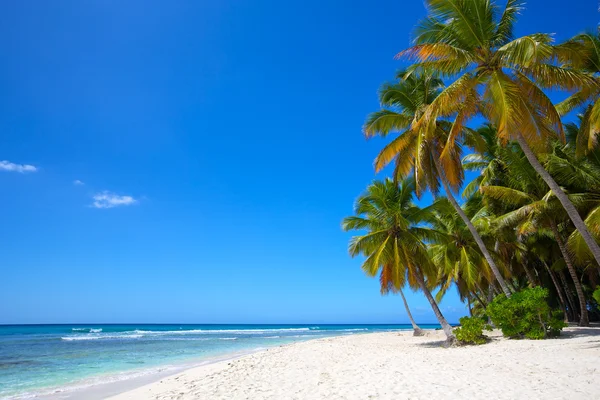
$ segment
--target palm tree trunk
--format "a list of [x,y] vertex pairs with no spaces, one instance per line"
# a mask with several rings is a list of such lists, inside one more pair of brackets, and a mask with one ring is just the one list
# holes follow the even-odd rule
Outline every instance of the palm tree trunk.
[[563,284],[565,293],[569,304],[570,309],[571,308],[574,319],[579,319],[580,314],[578,309],[574,301],[565,275],[563,271],[561,269],[558,273],[558,274]]
[[571,318],[570,313],[568,313],[565,299],[559,284],[553,272],[545,261],[542,261],[542,262],[551,278],[552,281],[555,287],[555,289],[558,295],[559,299],[560,306],[564,314],[567,321],[571,321]]
[[522,265],[522,266],[525,271],[527,277],[533,287],[534,287],[538,286],[536,280],[534,276],[528,267],[527,266],[525,261]]
[[498,281],[503,291],[507,297],[511,297],[511,292],[499,271],[496,265],[484,243],[481,237],[474,226],[471,221],[460,206],[454,197],[445,176],[444,176],[442,167],[438,157],[434,156],[435,164],[447,197],[461,218],[467,226],[470,232],[474,238],[480,250],[484,256],[494,275]]
[[517,287],[516,286],[512,280],[508,280],[507,282],[508,286],[512,289],[513,293],[518,291]]
[[452,328],[443,315],[440,310],[436,302],[429,289],[425,284],[424,277],[420,269],[417,266],[415,273],[416,278],[419,284],[430,304],[446,336],[449,343],[453,343],[456,339],[453,333]]
[[[487,308],[487,303],[483,301],[475,291],[474,290],[473,294],[476,299],[477,299],[484,309]],[[483,295],[483,290],[482,293]]]
[[401,296],[408,316],[411,323],[413,327],[413,335],[416,336],[421,336],[424,334],[422,330],[416,323],[409,308],[407,301],[401,289],[398,290]]
[[[493,300],[493,294],[491,290],[492,289],[488,290],[487,300],[489,305]],[[488,324],[493,325],[492,320],[491,322],[491,318],[488,314]]]
[[469,296],[467,296],[467,299],[469,315],[471,318],[473,315],[471,304],[471,300]]
[[553,178],[545,169],[539,161],[527,143],[527,142],[520,132],[517,136],[517,141],[530,163],[536,171],[542,178],[550,188],[554,194],[558,199],[569,216],[569,217],[583,238],[598,264],[600,264],[600,247],[590,233],[581,217],[573,204],[568,197]]
[[570,256],[568,252],[558,229],[554,221],[550,220],[550,225],[556,240],[564,259],[570,274],[573,280],[578,297],[579,301],[580,309],[580,319],[579,326],[589,326],[589,321],[588,317],[586,301],[580,281],[577,275]]

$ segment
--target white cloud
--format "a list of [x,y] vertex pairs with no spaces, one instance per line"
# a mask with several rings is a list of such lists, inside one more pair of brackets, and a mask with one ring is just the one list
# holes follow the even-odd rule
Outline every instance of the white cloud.
[[77,186],[80,185],[84,185],[85,183],[83,181],[79,180],[75,180],[74,179],[73,184]]
[[127,206],[136,204],[138,201],[131,196],[123,196],[112,193],[108,191],[104,191],[93,195],[93,201],[91,207],[102,209],[108,208],[112,208],[120,206]]
[[0,161],[0,170],[20,173],[35,172],[38,170],[35,166],[31,165],[23,164],[17,164],[4,160],[5,161]]

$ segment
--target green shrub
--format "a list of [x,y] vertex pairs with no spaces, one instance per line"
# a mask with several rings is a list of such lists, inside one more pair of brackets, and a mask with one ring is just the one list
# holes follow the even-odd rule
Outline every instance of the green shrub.
[[600,305],[600,287],[593,292],[593,297],[598,304]]
[[560,332],[566,325],[563,320],[561,311],[552,311],[546,300],[548,296],[548,290],[540,287],[536,287],[523,290],[514,294],[509,298],[502,294],[496,297],[487,307],[487,312],[493,322],[502,332],[505,337],[516,338],[542,339],[553,336],[558,336]]
[[483,333],[483,329],[491,330],[491,327],[485,323],[483,319],[476,317],[463,317],[459,319],[460,327],[455,328],[453,332],[459,341],[464,344],[482,344],[486,343],[488,338]]

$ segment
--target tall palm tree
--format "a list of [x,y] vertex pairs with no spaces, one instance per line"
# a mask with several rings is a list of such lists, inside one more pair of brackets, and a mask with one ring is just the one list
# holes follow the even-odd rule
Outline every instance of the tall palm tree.
[[411,125],[411,130],[424,129],[434,133],[439,118],[453,118],[452,128],[441,153],[441,165],[452,164],[466,121],[480,113],[497,127],[500,139],[505,143],[511,140],[517,141],[532,166],[557,197],[598,263],[600,263],[600,247],[591,235],[578,211],[558,184],[538,160],[535,153],[547,151],[550,138],[563,138],[564,132],[559,113],[542,89],[547,88],[559,88],[571,91],[599,87],[599,82],[587,73],[552,63],[556,57],[568,57],[568,53],[554,47],[551,35],[538,33],[513,39],[513,27],[522,8],[522,0],[508,0],[504,9],[491,0],[425,0],[429,15],[417,25],[415,45],[399,53],[398,57],[417,61],[409,69],[409,74],[413,71],[432,70],[444,76],[455,78],[421,114],[420,118]]
[[[568,188],[575,193],[580,193],[585,195],[580,199],[584,200],[578,209],[584,217],[584,221],[590,232],[596,240],[600,242],[600,148],[590,149],[583,155],[578,154],[581,138],[587,135],[586,131],[585,116],[580,116],[580,124],[570,123],[566,125],[567,137],[567,142],[566,146],[555,145],[554,150],[547,158],[546,164],[549,171],[561,185]],[[578,231],[573,231],[568,240],[571,252],[579,262],[586,262],[594,260]]]
[[400,290],[405,283],[412,287],[420,287],[428,300],[449,341],[454,341],[453,329],[442,314],[425,281],[425,277],[431,273],[431,265],[423,240],[430,240],[435,236],[435,232],[421,225],[425,212],[414,204],[412,199],[415,189],[415,181],[410,177],[397,184],[391,180],[375,181],[368,187],[366,192],[357,199],[355,206],[355,215],[345,218],[342,223],[342,227],[345,231],[356,230],[367,230],[366,234],[352,237],[348,251],[353,256],[362,255],[366,257],[361,267],[370,276],[376,276],[378,272],[383,276],[381,281],[386,291],[390,286]]
[[[391,162],[395,161],[394,179],[401,179],[412,173],[415,179],[417,196],[427,189],[435,194],[440,190],[440,181],[448,199],[469,230],[504,292],[509,298],[511,293],[496,264],[480,235],[471,221],[461,208],[452,192],[461,186],[463,179],[463,171],[460,158],[461,152],[458,146],[453,149],[450,156],[445,158],[444,166],[440,162],[440,156],[443,149],[443,144],[451,135],[462,136],[465,143],[478,147],[480,140],[466,128],[457,133],[453,132],[454,128],[448,121],[436,120],[432,131],[418,126],[418,121],[422,118],[424,113],[436,99],[443,87],[442,81],[436,77],[425,73],[423,74],[411,74],[395,83],[383,85],[379,94],[382,110],[373,113],[368,116],[363,128],[366,138],[379,135],[384,137],[393,132],[397,132],[398,136],[382,149],[375,161],[375,168],[378,172]],[[401,71],[400,76],[406,75]]]
[[589,322],[585,296],[571,256],[567,249],[566,244],[558,225],[562,224],[561,217],[562,211],[552,192],[548,192],[547,187],[543,181],[535,172],[525,158],[522,152],[512,148],[506,148],[501,153],[502,163],[506,166],[503,185],[485,185],[480,188],[486,198],[490,198],[500,202],[507,206],[508,212],[497,219],[500,226],[516,226],[518,234],[526,236],[539,234],[540,230],[549,229],[552,233],[559,247],[570,274],[574,282],[580,305],[580,326],[588,326]]

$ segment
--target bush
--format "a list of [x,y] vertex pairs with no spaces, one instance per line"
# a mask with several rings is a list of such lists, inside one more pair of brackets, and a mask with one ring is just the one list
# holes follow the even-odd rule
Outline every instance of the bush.
[[483,333],[483,329],[492,330],[490,326],[485,323],[483,319],[476,317],[463,317],[459,319],[460,327],[455,328],[453,332],[459,341],[464,344],[482,344],[486,343],[488,338]]
[[593,297],[598,304],[600,305],[600,288],[599,288],[595,290],[593,294]]
[[487,307],[487,312],[493,322],[502,332],[505,337],[516,338],[542,339],[553,336],[558,336],[560,332],[566,325],[563,320],[561,311],[552,311],[546,300],[548,296],[548,290],[540,287],[531,288],[515,293],[509,298],[502,294],[496,297]]

